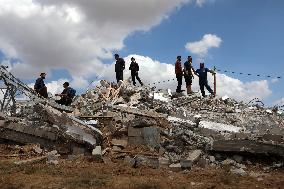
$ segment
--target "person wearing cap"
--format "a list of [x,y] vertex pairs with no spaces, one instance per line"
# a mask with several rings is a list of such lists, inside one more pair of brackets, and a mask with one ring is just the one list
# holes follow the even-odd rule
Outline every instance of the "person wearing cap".
[[137,79],[141,86],[143,86],[143,84],[138,75],[139,67],[138,63],[136,62],[134,57],[131,58],[131,63],[129,69],[130,71],[131,69],[131,73],[132,81],[134,86],[136,85],[135,78]]
[[39,78],[36,81],[34,86],[34,90],[41,96],[45,98],[47,98],[48,97],[47,88],[45,85],[44,80],[46,76],[46,73],[41,73]]
[[190,56],[189,55],[187,60],[184,64],[184,73],[185,83],[186,81],[187,94],[192,94],[192,80],[194,77],[192,71],[194,72],[194,69],[192,65],[192,57]]
[[125,62],[123,58],[120,58],[118,54],[115,54],[114,57],[116,61],[115,66],[116,77],[117,83],[121,80],[123,80],[123,72],[125,68]]
[[177,56],[177,59],[175,65],[175,72],[178,84],[177,87],[176,92],[178,93],[182,92],[181,90],[182,82],[183,74],[183,70],[181,64],[181,56]]
[[72,103],[72,99],[74,98],[76,92],[73,88],[69,87],[69,82],[65,82],[64,84],[63,82],[63,87],[64,89],[62,93],[60,94],[55,94],[55,96],[60,96],[61,98],[60,100],[56,100],[57,103],[63,105],[68,106]]
[[208,84],[207,76],[207,72],[209,72],[213,74],[217,74],[214,71],[207,68],[205,68],[204,63],[200,63],[200,68],[195,71],[194,70],[195,76],[196,74],[199,78],[199,83],[201,92],[203,97],[205,97],[205,93],[204,88],[205,86],[207,90],[214,96],[215,96],[214,92],[213,91]]

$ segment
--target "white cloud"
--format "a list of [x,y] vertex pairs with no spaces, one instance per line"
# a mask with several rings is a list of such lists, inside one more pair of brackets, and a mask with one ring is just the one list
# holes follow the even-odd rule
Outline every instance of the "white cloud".
[[200,57],[205,57],[207,54],[209,49],[214,48],[218,48],[220,45],[222,41],[222,39],[216,35],[212,34],[205,34],[201,40],[199,41],[193,42],[189,42],[185,45],[186,51],[187,49],[190,53],[198,55]]
[[130,34],[136,31],[146,31],[158,24],[172,12],[185,3],[190,2],[190,0],[146,0],[142,1],[124,0],[117,1],[109,0],[86,0],[82,1],[72,0],[63,0],[59,1],[55,0],[0,0],[0,21],[1,25],[0,36],[0,49],[5,55],[7,59],[19,59],[18,63],[14,64],[12,71],[17,77],[24,78],[31,78],[43,71],[49,73],[55,69],[67,69],[74,80],[79,78],[79,81],[74,81],[76,86],[85,86],[87,79],[99,74],[107,67],[101,61],[112,58],[113,51],[118,50],[124,47],[123,40]]
[[279,79],[277,78],[273,78],[273,80],[272,78],[270,82],[274,84],[274,83],[278,83],[279,81]]

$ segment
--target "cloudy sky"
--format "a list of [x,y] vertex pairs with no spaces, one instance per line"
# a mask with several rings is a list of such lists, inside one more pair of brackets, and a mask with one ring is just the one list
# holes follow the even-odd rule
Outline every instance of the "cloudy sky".
[[[262,99],[267,104],[284,103],[284,90],[283,79],[276,79],[277,76],[284,76],[284,36],[284,10],[284,0],[251,0],[247,1],[235,0],[79,0],[0,0],[0,60],[2,64],[9,65],[12,72],[26,83],[33,83],[40,72],[48,72],[46,81],[49,91],[53,93],[61,91],[62,82],[68,80],[79,93],[85,91],[91,81],[102,79],[114,81],[113,53],[117,53],[124,57],[128,66],[133,55],[140,65],[140,75],[145,84],[174,78],[174,65],[176,56],[181,55],[184,62],[187,55],[192,55],[194,67],[198,67],[200,61],[204,61],[208,68],[216,67],[221,70],[227,70],[245,74],[237,74],[221,72],[217,73],[217,92],[219,96],[227,95],[234,98],[247,101],[257,97]],[[161,88],[175,88],[177,82],[171,81],[157,86]],[[194,89],[198,92],[197,77],[194,81]],[[128,68],[124,75],[129,76]],[[210,75],[209,80],[212,86],[212,79]],[[273,77],[264,77],[268,75]]]

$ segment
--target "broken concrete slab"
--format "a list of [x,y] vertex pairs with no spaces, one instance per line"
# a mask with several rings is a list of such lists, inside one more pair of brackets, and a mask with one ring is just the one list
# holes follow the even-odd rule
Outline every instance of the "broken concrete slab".
[[238,169],[231,169],[230,172],[237,175],[242,176],[246,176],[249,175],[245,172],[247,171],[245,171],[241,168],[236,168]]
[[170,164],[169,167],[170,170],[176,172],[182,171],[182,165],[179,163],[173,163],[175,164]]
[[243,129],[242,128],[231,125],[221,123],[205,121],[200,121],[198,127],[202,128],[206,128],[212,130],[214,130],[218,132],[232,132],[234,133],[239,132]]
[[157,157],[149,157],[141,155],[137,155],[135,158],[136,164],[134,164],[138,167],[142,166],[146,166],[151,167],[156,169],[159,168],[159,161]]
[[284,145],[271,143],[265,143],[260,141],[250,140],[214,140],[213,143],[211,150],[215,151],[230,152],[246,152],[258,154],[273,154],[281,156],[284,156]]
[[192,162],[192,163],[196,163],[200,158],[202,154],[202,151],[200,150],[195,150],[191,152],[190,152],[187,157],[186,160],[188,160]]
[[112,139],[111,142],[112,145],[121,147],[126,148],[128,144],[128,141],[127,140],[117,139]]

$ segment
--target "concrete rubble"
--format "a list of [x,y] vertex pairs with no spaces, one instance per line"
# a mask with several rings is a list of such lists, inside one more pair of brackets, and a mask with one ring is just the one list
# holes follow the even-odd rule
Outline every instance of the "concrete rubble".
[[[147,166],[155,168],[168,168],[174,171],[189,170],[194,166],[204,167],[209,165],[220,166],[230,165],[232,174],[246,175],[244,163],[245,163],[247,154],[254,155],[279,157],[275,163],[283,165],[284,149],[284,122],[282,110],[263,107],[257,103],[250,103],[238,102],[228,97],[216,98],[209,97],[203,98],[197,93],[190,96],[172,93],[168,90],[157,90],[148,86],[140,87],[132,86],[128,80],[117,84],[102,80],[98,86],[75,98],[72,104],[72,113],[68,113],[59,108],[54,107],[46,103],[31,101],[22,104],[18,107],[17,114],[10,116],[0,114],[0,139],[22,144],[34,143],[45,149],[56,150],[56,154],[49,154],[48,162],[55,164],[59,163],[57,154],[77,154],[94,155],[96,160],[105,157],[109,157],[111,161],[123,160],[124,163],[132,167]],[[38,154],[42,153],[40,148],[34,149]]]

